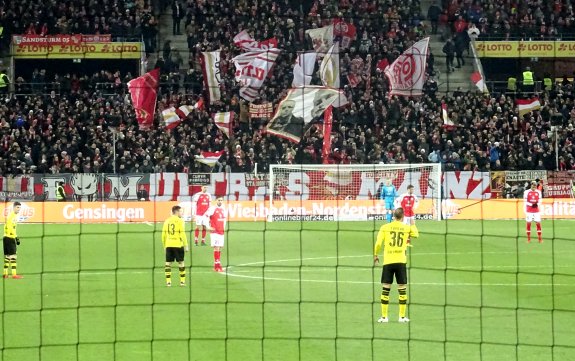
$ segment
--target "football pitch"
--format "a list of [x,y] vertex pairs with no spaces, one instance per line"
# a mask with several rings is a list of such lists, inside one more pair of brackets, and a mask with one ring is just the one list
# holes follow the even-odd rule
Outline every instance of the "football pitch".
[[[450,360],[465,361],[488,360],[575,360],[575,251],[574,222],[565,221],[544,221],[544,244],[526,243],[523,221],[418,221],[421,236],[409,250],[409,324],[398,324],[397,289],[391,289],[390,324],[376,324],[380,311],[380,266],[372,266],[373,241],[381,223],[368,222],[252,223],[230,223],[222,259],[226,274],[213,273],[213,255],[210,247],[191,247],[191,257],[187,254],[188,286],[165,287],[161,241],[161,224],[47,225],[20,224],[19,233],[22,243],[18,251],[21,280],[4,279],[1,291],[2,328],[1,343],[2,361],[100,361],[104,360],[139,361],[188,360],[208,361],[373,360]],[[177,286],[177,267],[172,276]]]

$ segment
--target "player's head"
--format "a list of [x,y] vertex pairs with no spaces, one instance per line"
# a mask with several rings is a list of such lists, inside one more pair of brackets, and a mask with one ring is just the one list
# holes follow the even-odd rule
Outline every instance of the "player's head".
[[414,190],[414,186],[412,185],[408,185],[407,188],[408,195],[409,193],[410,195],[413,194]]
[[385,181],[385,185],[387,186],[391,186],[392,184],[392,180],[390,179],[386,179]]
[[216,198],[216,203],[218,207],[221,207],[223,203],[223,198],[224,197],[220,196]]
[[181,209],[182,209],[181,207],[176,205],[172,207],[172,215],[177,215],[175,216],[181,217]]
[[204,193],[206,193],[208,188],[205,184],[204,186],[201,187],[201,191]]
[[400,207],[395,209],[393,215],[395,220],[400,221],[402,221],[404,217],[404,212],[403,208]]
[[13,209],[14,213],[18,214],[21,208],[21,203],[19,202],[14,202],[13,207]]
[[531,190],[536,190],[537,186],[537,183],[535,182],[531,182]]

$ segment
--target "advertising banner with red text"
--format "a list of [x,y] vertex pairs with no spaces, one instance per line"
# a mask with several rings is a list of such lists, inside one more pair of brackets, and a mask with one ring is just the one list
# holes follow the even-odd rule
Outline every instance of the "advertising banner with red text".
[[79,43],[27,43],[13,44],[13,55],[15,59],[140,59],[142,54],[142,44],[139,42],[81,42]]
[[66,34],[52,35],[46,35],[46,36],[31,34],[26,34],[22,35],[13,35],[12,39],[15,45],[36,45],[40,44],[61,45],[88,43],[104,43],[111,42],[111,34],[105,34],[83,35],[78,34],[70,35]]

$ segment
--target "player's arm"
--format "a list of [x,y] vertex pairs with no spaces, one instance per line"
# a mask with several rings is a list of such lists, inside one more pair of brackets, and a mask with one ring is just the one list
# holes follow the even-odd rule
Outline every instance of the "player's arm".
[[417,227],[414,225],[412,225],[408,227],[410,227],[409,234],[409,238],[417,238],[419,237],[419,233]]
[[385,184],[383,184],[381,185],[380,194],[380,200],[385,200]]
[[179,226],[179,233],[184,247],[187,252],[189,250],[187,236],[185,230],[185,224],[184,220],[181,220]]
[[396,208],[401,207],[401,204],[405,196],[405,194],[400,195],[399,197],[395,198],[394,203],[394,207]]
[[528,194],[529,190],[525,190],[524,193],[523,197],[524,209],[524,213],[527,213],[528,200],[527,197],[528,199]]
[[210,220],[209,224],[207,228],[208,231],[213,231],[213,227],[211,225],[211,217],[214,213],[215,209],[213,206],[210,206],[206,212],[204,213],[204,217],[205,217],[209,220]]
[[384,227],[381,227],[378,233],[377,239],[374,248],[374,263],[378,264],[379,260],[378,255],[380,253],[385,237],[386,231],[385,233]]
[[195,216],[197,204],[198,198],[198,194],[200,193],[197,193],[193,195],[191,201],[191,215],[192,217]]
[[419,204],[419,198],[417,196],[413,195],[414,199],[414,203],[413,208],[414,210],[418,208]]
[[162,233],[162,243],[164,248],[166,247],[166,243],[168,232],[168,222],[166,221],[163,226]]

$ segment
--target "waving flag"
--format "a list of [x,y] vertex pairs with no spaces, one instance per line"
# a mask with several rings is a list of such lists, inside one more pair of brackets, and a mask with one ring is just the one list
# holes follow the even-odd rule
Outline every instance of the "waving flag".
[[537,110],[541,108],[541,104],[538,97],[534,97],[530,99],[516,99],[516,101],[517,107],[519,111],[519,115],[522,116],[529,113],[534,110]]
[[417,96],[421,96],[425,78],[426,67],[429,41],[429,37],[417,42],[402,54],[386,69],[385,73],[391,85],[390,95]]
[[221,87],[220,60],[220,51],[215,51],[211,52],[201,52],[201,62],[205,85],[208,89],[209,93],[209,99],[211,104],[212,104],[220,100],[221,96],[220,85]]
[[334,25],[334,36],[335,40],[339,42],[342,49],[350,48],[352,41],[356,39],[356,32],[357,34],[356,27],[351,23],[347,23],[341,19],[334,19],[333,23]]
[[323,164],[329,164],[329,157],[331,153],[331,135],[333,120],[333,106],[328,106],[324,114],[323,131],[323,143],[322,154]]
[[447,129],[447,130],[451,130],[455,128],[455,124],[454,123],[449,117],[447,106],[445,102],[442,102],[441,107],[442,107],[442,111],[443,127]]
[[205,164],[211,167],[214,167],[215,165],[221,157],[225,152],[223,149],[222,151],[216,152],[206,152],[202,151],[199,156],[196,156],[195,161]]
[[200,99],[194,106],[184,105],[177,108],[171,107],[162,111],[162,115],[166,129],[171,129],[175,127],[181,123],[192,111],[197,110],[203,110],[204,106],[203,99]]
[[132,80],[127,83],[128,89],[131,95],[132,103],[136,112],[136,116],[140,129],[150,129],[152,126],[156,108],[157,90],[159,83],[159,68],[157,68],[139,77]]
[[230,135],[233,135],[232,131],[234,116],[234,112],[221,112],[213,114],[214,122],[219,129],[225,134],[227,138],[230,138]]
[[327,53],[328,49],[333,45],[333,40],[334,26],[333,24],[321,28],[311,29],[305,31],[306,34],[310,36],[313,45],[313,49],[319,54],[320,58]]
[[305,86],[310,84],[312,79],[313,72],[314,72],[317,55],[318,54],[314,52],[300,53],[294,66],[293,73],[294,76],[292,84],[293,87]]
[[266,129],[267,132],[294,142],[298,142],[314,123],[321,121],[322,116],[328,107],[332,105],[336,107],[347,103],[345,96],[341,91],[334,89],[316,86],[310,86],[301,88],[291,89],[286,96],[280,103],[277,111],[274,117],[269,123]]
[[323,85],[327,87],[334,88],[340,88],[340,75],[339,52],[339,48],[338,44],[334,44],[323,59],[320,68],[320,74]]
[[253,39],[245,29],[239,33],[233,38],[234,44],[240,48],[246,51],[254,51],[265,50],[273,48],[277,48],[278,42],[276,38],[272,38],[259,42]]
[[236,69],[235,79],[242,84],[242,88],[240,90],[240,96],[246,100],[252,102],[258,97],[259,90],[273,67],[274,63],[281,51],[280,49],[273,48],[265,51],[254,51],[241,54],[232,59]]

